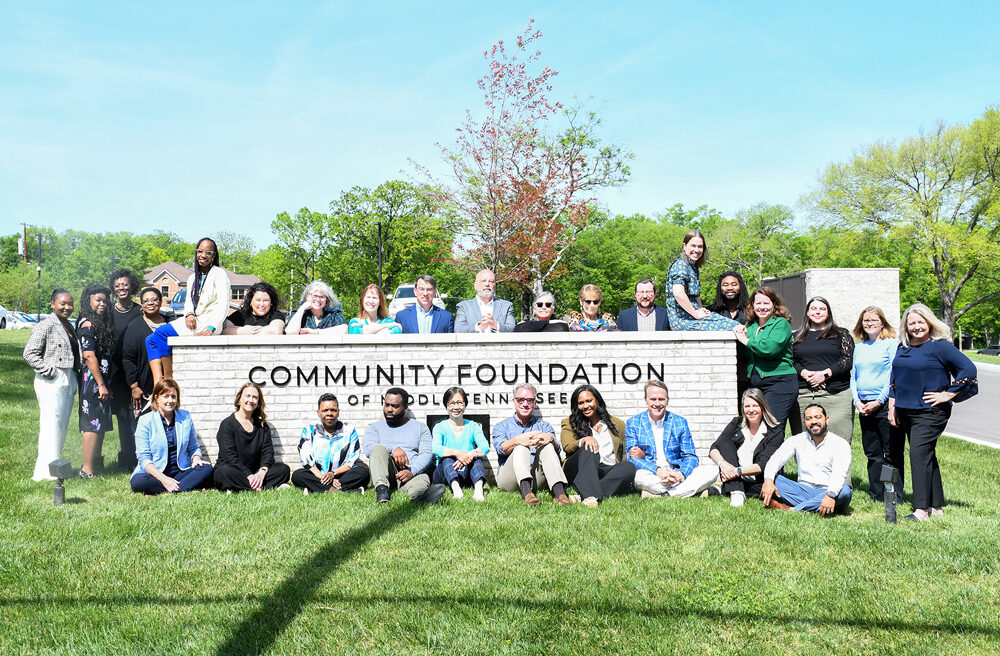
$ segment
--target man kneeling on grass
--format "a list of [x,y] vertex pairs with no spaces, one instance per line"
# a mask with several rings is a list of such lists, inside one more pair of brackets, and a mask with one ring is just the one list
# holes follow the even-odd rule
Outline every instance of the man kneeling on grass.
[[437,503],[447,488],[440,484],[431,485],[430,474],[432,463],[432,436],[426,425],[406,416],[408,408],[408,394],[403,388],[393,387],[385,392],[383,411],[384,419],[371,424],[366,429],[363,441],[365,452],[368,457],[372,483],[375,488],[377,503],[388,503],[392,490],[397,488],[408,494],[411,500],[427,503]]
[[291,478],[293,485],[304,489],[305,494],[342,491],[347,492],[362,492],[369,479],[369,469],[360,459],[360,442],[358,434],[353,425],[340,421],[338,398],[330,393],[324,393],[319,397],[317,414],[320,421],[303,428],[298,447],[302,468],[295,471]]
[[[827,431],[827,413],[820,404],[811,404],[804,410],[804,421],[807,431],[788,438],[775,452],[766,465],[761,495],[765,508],[818,512],[824,516],[843,511],[849,506],[853,491],[847,483],[850,471],[852,453],[848,441]],[[798,472],[798,481],[793,481],[778,473],[793,456],[796,461]]]

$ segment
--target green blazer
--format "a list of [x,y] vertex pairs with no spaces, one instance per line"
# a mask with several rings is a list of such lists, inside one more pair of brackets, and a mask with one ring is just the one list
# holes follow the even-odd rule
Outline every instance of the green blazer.
[[787,374],[796,375],[792,357],[792,333],[789,320],[779,317],[773,316],[762,326],[755,322],[747,327],[748,342],[746,346],[748,357],[748,376],[752,376],[755,370],[761,378]]

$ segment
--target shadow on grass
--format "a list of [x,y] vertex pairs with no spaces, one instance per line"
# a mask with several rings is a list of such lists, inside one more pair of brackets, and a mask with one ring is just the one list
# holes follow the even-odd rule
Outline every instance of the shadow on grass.
[[[262,606],[235,630],[230,639],[215,652],[219,655],[259,653],[270,647],[308,601],[321,582],[369,540],[391,529],[395,522],[404,521],[420,508],[415,504],[408,504],[329,545],[304,564],[271,595],[266,597],[238,595],[191,597],[117,596],[18,598],[0,600],[0,607],[13,606],[87,605],[114,606],[125,604],[137,606],[190,606],[220,604],[243,604],[256,601]],[[732,611],[702,608],[684,608],[683,602],[660,605],[625,606],[619,603],[593,603],[578,599],[562,610],[567,613],[585,612],[602,616],[631,615],[649,620],[678,619],[699,619],[720,622],[738,621],[755,623],[800,624],[819,628],[836,627],[867,631],[894,631],[921,634],[970,634],[1000,640],[1000,627],[963,622],[943,623],[930,621],[863,618],[810,617],[751,611]],[[357,595],[325,594],[313,601],[329,605],[342,604],[360,606],[415,604],[434,605],[454,610],[456,606],[464,606],[485,613],[513,609],[551,614],[554,608],[553,602],[506,598],[488,595],[466,596],[429,595]],[[329,561],[324,560],[324,554],[332,556]]]

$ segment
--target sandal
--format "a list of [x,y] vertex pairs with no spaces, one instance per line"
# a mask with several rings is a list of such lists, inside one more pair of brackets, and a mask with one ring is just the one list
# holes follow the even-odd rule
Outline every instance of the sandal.
[[96,474],[92,472],[86,472],[82,467],[78,472],[78,476],[83,479],[88,480],[94,479],[96,476]]

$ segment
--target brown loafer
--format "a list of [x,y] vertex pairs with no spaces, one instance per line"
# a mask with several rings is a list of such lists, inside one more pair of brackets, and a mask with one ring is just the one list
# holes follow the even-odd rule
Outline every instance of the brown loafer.
[[571,505],[572,502],[568,495],[564,493],[553,497],[553,502],[559,505],[566,506]]
[[768,504],[765,505],[765,508],[777,510],[791,510],[791,506],[788,505],[779,501],[777,501],[776,497],[772,497]]
[[533,493],[528,493],[523,499],[526,504],[533,506],[537,506],[541,504],[541,500]]

